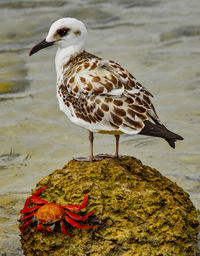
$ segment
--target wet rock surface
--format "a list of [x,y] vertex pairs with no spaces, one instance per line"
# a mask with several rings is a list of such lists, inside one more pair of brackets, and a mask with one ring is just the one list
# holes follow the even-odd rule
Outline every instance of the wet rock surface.
[[197,251],[196,247],[198,228],[197,212],[189,198],[188,194],[183,191],[184,190],[159,173],[156,169],[143,165],[139,160],[132,157],[124,156],[120,160],[106,159],[100,162],[91,163],[71,161],[61,169],[55,171],[41,180],[33,191],[34,192],[42,186],[48,186],[48,188],[39,196],[49,202],[57,203],[62,205],[67,204],[80,204],[87,192],[90,195],[86,208],[80,211],[83,215],[94,209],[96,210],[95,214],[91,216],[83,223],[89,225],[98,225],[97,229],[81,229],[74,228],[65,222],[67,231],[73,235],[72,237],[65,236],[60,230],[59,223],[56,223],[55,232],[46,234],[37,231],[36,224],[34,223],[27,227],[21,237],[21,241],[24,254],[29,256],[33,255],[52,256],[50,255],[94,256],[98,255],[105,256],[121,256],[119,255],[130,256],[134,255],[141,256],[170,256],[174,255],[185,256],[193,256]]

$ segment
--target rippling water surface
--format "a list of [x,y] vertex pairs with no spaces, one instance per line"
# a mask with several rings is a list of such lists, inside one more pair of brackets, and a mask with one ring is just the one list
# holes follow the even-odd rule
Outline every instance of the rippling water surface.
[[[28,0],[0,0],[0,7],[0,123],[0,171],[1,175],[0,184],[0,247],[1,255],[22,255],[19,239],[19,234],[17,220],[19,211],[30,191],[41,178],[57,168],[61,168],[66,162],[74,156],[85,156],[89,153],[88,132],[74,125],[59,111],[56,96],[55,87],[56,77],[54,65],[54,58],[56,49],[50,48],[42,51],[29,58],[28,53],[31,47],[45,37],[51,23],[59,18],[70,16],[83,20],[87,25],[89,34],[87,50],[102,57],[115,60],[125,67],[144,85],[155,95],[153,102],[162,121],[166,124],[168,128],[182,135],[186,140],[177,144],[176,150],[171,149],[165,141],[160,139],[140,136],[121,136],[120,153],[134,156],[141,159],[143,163],[155,167],[164,175],[174,181],[190,194],[191,199],[197,208],[200,209],[200,138],[199,134],[200,108],[200,47],[200,5],[199,0],[131,0],[122,1],[88,0],[80,1]],[[114,151],[114,137],[107,135],[95,135],[95,153],[102,153],[106,149],[110,153]]]

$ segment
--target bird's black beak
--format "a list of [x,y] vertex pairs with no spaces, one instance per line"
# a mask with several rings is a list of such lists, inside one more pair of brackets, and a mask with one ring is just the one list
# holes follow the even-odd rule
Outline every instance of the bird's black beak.
[[29,56],[30,56],[42,49],[50,46],[54,45],[55,41],[49,42],[47,42],[44,38],[44,40],[40,42],[32,48],[29,54]]

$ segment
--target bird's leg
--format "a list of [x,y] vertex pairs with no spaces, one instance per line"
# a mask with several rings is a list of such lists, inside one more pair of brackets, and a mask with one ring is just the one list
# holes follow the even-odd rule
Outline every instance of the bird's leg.
[[115,158],[118,159],[119,159],[119,143],[120,135],[115,135],[116,143],[116,147]]
[[89,162],[94,162],[101,161],[103,158],[99,156],[95,156],[94,158],[93,151],[93,143],[94,139],[93,132],[89,131],[89,135],[90,147],[90,156],[89,158],[83,157],[74,158],[74,160],[78,161]]
[[94,157],[93,152],[93,145],[94,137],[93,132],[89,131],[89,135],[90,147],[90,154],[89,161],[91,162],[95,162],[100,161],[104,158],[98,156],[98,155]]
[[93,143],[94,139],[93,132],[89,131],[89,135],[90,147],[90,162],[92,162],[94,157],[93,154]]
[[98,157],[104,158],[108,158],[119,159],[120,158],[119,155],[119,143],[120,135],[115,135],[116,143],[116,150],[115,155],[103,154],[99,154]]

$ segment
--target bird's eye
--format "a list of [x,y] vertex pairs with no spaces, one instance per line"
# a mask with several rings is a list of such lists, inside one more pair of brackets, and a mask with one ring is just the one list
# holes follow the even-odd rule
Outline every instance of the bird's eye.
[[63,29],[58,29],[57,32],[61,37],[66,36],[70,30],[69,28],[61,28]]

